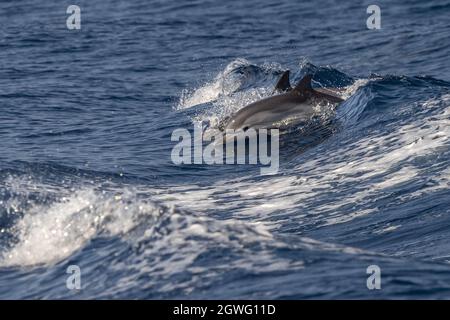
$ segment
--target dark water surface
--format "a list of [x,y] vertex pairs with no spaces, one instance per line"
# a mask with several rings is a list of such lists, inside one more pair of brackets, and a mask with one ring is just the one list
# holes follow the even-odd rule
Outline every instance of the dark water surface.
[[[381,9],[381,30],[366,29],[367,7],[371,2],[321,1],[315,4],[307,1],[85,1],[25,1],[1,1],[0,7],[0,298],[415,298],[450,298],[450,75],[450,46],[449,1],[377,1]],[[269,95],[281,71],[290,68],[294,82],[308,72],[314,73],[314,85],[344,87],[347,100],[336,110],[321,111],[332,116],[333,127],[312,125],[313,133],[303,134],[297,129],[280,139],[280,169],[277,175],[261,176],[258,166],[173,165],[170,156],[174,144],[170,136],[177,127],[191,130],[196,119],[213,125],[252,101]],[[66,8],[72,3],[81,7],[81,30],[66,29]],[[80,266],[82,290],[73,292],[66,288],[67,267],[73,265]],[[366,268],[370,265],[379,265],[382,276],[382,290],[368,290]]]

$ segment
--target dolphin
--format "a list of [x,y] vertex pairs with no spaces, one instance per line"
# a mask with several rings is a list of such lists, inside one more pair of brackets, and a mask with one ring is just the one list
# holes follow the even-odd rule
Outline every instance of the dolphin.
[[290,85],[289,78],[289,71],[285,71],[277,82],[274,92],[277,94],[250,104],[241,109],[227,120],[224,129],[241,130],[245,131],[250,128],[258,129],[263,128],[268,129],[281,127],[283,123],[291,119],[295,119],[297,121],[306,120],[315,114],[314,107],[323,103],[330,104],[338,104],[344,101],[343,99],[334,94],[330,91],[313,89],[311,85],[312,75],[310,74],[305,75],[293,89]]

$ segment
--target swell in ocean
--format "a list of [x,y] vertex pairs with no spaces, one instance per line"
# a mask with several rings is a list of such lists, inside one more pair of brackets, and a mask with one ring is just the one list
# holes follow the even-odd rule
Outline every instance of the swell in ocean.
[[[122,170],[118,173],[58,164],[53,162],[3,161],[0,173],[1,228],[0,233],[0,298],[7,298],[216,298],[423,298],[442,297],[450,292],[450,276],[448,248],[449,190],[450,83],[432,77],[387,75],[352,76],[330,66],[318,67],[303,59],[293,73],[293,83],[307,73],[313,73],[315,87],[339,87],[346,101],[336,109],[318,110],[325,121],[313,122],[292,128],[280,141],[280,171],[274,176],[261,176],[257,167],[247,165],[233,166],[195,165],[181,168],[170,163],[170,130],[177,127],[190,128],[195,121],[204,121],[212,132],[221,120],[248,104],[271,94],[277,78],[285,68],[279,63],[254,64],[245,59],[236,59],[204,84],[182,91],[166,120],[170,125],[160,136],[156,151],[166,156],[165,169],[141,176]],[[83,275],[83,290],[74,294],[64,286],[68,265],[79,265]],[[366,288],[366,268],[377,264],[383,272],[383,289],[377,293]],[[114,132],[104,131],[104,139],[113,139]],[[132,135],[134,128],[128,127],[128,134]]]

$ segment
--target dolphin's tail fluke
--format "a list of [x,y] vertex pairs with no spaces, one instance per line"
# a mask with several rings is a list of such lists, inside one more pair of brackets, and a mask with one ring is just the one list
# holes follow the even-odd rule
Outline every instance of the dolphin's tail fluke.
[[339,95],[339,89],[333,88],[315,88],[314,91],[317,96],[321,97],[325,97],[330,101],[334,103],[339,103],[344,101]]

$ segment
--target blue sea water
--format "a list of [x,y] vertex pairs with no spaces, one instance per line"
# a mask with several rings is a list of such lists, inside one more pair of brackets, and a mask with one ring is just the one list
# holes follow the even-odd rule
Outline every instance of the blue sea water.
[[[42,1],[1,1],[0,7],[0,299],[27,299],[130,298],[153,299],[381,299],[450,299],[450,62],[450,1],[318,1],[176,1],[172,0]],[[202,120],[211,127],[249,103],[270,95],[279,74],[290,68],[294,83],[307,73],[314,73],[314,86],[341,87],[346,100],[337,110],[323,110],[329,122],[293,130],[280,138],[280,168],[276,175],[261,176],[258,165],[174,165],[171,159],[173,129],[192,129],[195,121]],[[81,30],[66,29],[66,8],[73,3],[81,7]],[[381,7],[381,30],[366,29],[367,7],[373,3]],[[375,264],[381,269],[381,290],[367,289],[367,267]],[[81,290],[69,290],[66,285],[69,265],[81,268]]]

